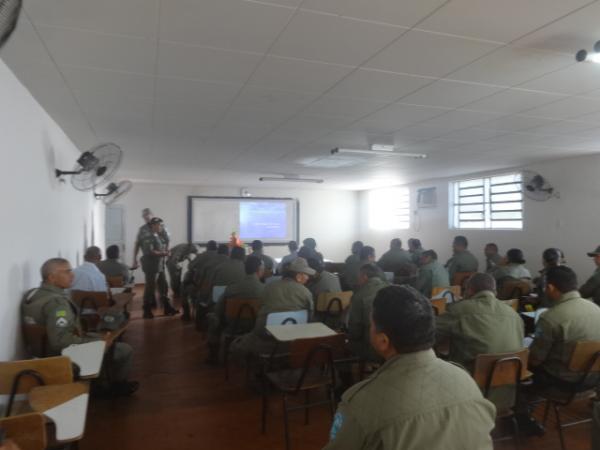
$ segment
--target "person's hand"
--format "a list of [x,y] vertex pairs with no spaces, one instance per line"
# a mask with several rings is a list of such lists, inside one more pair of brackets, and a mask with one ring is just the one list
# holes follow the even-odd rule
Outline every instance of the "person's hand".
[[134,258],[133,263],[130,269],[133,270],[137,269],[139,267],[139,263],[137,259],[135,259]]

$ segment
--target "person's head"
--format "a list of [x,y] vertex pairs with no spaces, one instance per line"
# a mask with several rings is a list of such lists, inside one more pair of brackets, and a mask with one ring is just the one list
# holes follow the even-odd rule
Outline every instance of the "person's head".
[[433,250],[427,250],[420,254],[419,265],[423,266],[437,260],[438,258],[437,253]]
[[84,260],[87,262],[96,263],[102,260],[102,255],[101,250],[99,247],[95,246],[91,246],[86,249],[84,256]]
[[489,291],[496,292],[496,282],[493,276],[489,274],[485,273],[475,273],[467,280],[465,296],[469,298],[474,296],[480,292],[485,291]]
[[359,270],[358,279],[358,283],[360,287],[367,283],[370,279],[378,277],[380,273],[376,265],[372,263],[368,263],[361,266]]
[[484,249],[484,255],[485,253],[486,258],[490,258],[498,254],[498,246],[494,243],[487,243]]
[[254,240],[251,244],[252,251],[258,253],[262,252],[264,245],[262,241],[260,240]]
[[74,276],[71,266],[68,260],[61,258],[53,258],[46,261],[42,266],[40,270],[42,281],[47,284],[63,289],[69,289],[72,283]]
[[298,249],[298,243],[295,241],[289,241],[288,244],[288,248],[290,252],[291,253],[296,252]]
[[506,257],[506,259],[507,263],[512,264],[525,264],[526,260],[525,262],[524,256],[522,250],[514,248],[507,250]]
[[546,295],[550,300],[555,301],[559,299],[564,294],[571,291],[577,290],[577,277],[574,271],[568,267],[560,265],[562,266],[550,267],[546,272],[546,287],[545,291]]
[[319,260],[315,258],[310,258],[306,260],[310,268],[312,268],[318,274],[322,273],[324,269],[323,263]]
[[315,275],[315,269],[310,268],[306,260],[302,257],[298,257],[291,262],[286,268],[286,270],[284,273],[284,277],[287,278],[292,279],[298,283],[304,285],[308,281],[309,277]]
[[354,241],[351,248],[351,253],[358,256],[359,255],[361,250],[364,246],[363,242],[361,241]]
[[313,260],[317,255],[316,251],[308,247],[304,246],[302,246],[297,253],[297,256],[303,258],[307,260],[312,258]]
[[414,251],[422,249],[422,245],[420,240],[416,238],[410,238],[408,241],[408,245],[409,251],[414,252]]
[[600,246],[599,246],[592,252],[587,253],[588,256],[593,258],[596,265],[596,266],[600,267]]
[[233,260],[245,261],[246,252],[245,248],[241,247],[235,247],[231,250],[230,257]]
[[153,233],[158,233],[161,231],[162,223],[163,223],[162,219],[161,219],[157,217],[153,217],[149,222],[149,224]]
[[395,238],[390,241],[390,249],[401,249],[402,247],[402,243],[401,239],[397,238]]
[[556,248],[549,248],[543,251],[542,257],[543,267],[547,268],[555,266],[558,266],[562,264],[563,257],[561,249]]
[[207,243],[206,247],[207,251],[216,251],[218,247],[217,244],[217,242],[213,240],[209,240]]
[[264,276],[264,264],[261,258],[251,255],[246,258],[245,265],[245,273],[248,275],[256,274],[259,279]]
[[375,250],[373,247],[369,246],[365,246],[361,249],[359,257],[360,256],[360,261],[368,261],[370,262],[375,261]]
[[151,212],[150,208],[144,208],[142,211],[142,217],[146,223],[149,223],[152,218],[154,217],[152,211]]
[[464,236],[456,236],[453,241],[453,246],[452,244],[453,250],[456,254],[457,253],[464,251],[468,248],[468,241],[466,237]]
[[370,337],[371,344],[377,353],[385,359],[389,359],[397,354],[412,353],[431,349],[435,339],[435,326],[433,310],[430,301],[412,287],[395,285],[381,289],[377,294],[373,302],[371,318]]
[[189,253],[196,254],[198,253],[198,248],[195,244],[191,243],[188,243],[187,246],[187,250]]
[[120,254],[120,250],[118,245],[110,245],[106,250],[106,255],[107,259],[111,259],[115,260],[119,258]]
[[313,250],[315,250],[317,246],[316,240],[313,238],[307,238],[303,240],[303,245]]
[[229,248],[227,244],[219,244],[217,248],[217,253],[223,255],[229,255]]

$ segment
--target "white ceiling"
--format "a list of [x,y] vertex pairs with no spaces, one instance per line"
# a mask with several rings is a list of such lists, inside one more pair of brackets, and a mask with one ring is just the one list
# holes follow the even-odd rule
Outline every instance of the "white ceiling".
[[[141,180],[212,185],[257,186],[259,175],[295,175],[324,178],[324,187],[359,189],[531,164],[541,160],[600,152],[600,66],[574,62],[575,51],[591,47],[600,37],[600,1],[580,0],[88,0],[26,0],[18,29],[0,56],[82,150],[105,140],[119,143],[126,153],[121,175]],[[370,143],[395,143],[402,151],[428,153],[426,160],[379,157],[327,158],[332,147],[366,148]]]

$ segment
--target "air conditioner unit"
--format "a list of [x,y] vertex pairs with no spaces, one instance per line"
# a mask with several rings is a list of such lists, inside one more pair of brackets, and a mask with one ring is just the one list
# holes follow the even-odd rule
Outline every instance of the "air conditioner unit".
[[437,191],[436,187],[430,187],[428,188],[422,188],[417,190],[417,206],[420,210],[420,208],[433,208],[437,206]]

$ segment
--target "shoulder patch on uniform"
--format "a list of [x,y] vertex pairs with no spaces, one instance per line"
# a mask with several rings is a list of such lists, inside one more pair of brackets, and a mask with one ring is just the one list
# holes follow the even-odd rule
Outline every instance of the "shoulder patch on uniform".
[[35,319],[33,317],[29,316],[24,316],[24,323],[30,325],[35,325],[36,323]]
[[68,325],[68,321],[67,319],[63,317],[59,317],[56,321],[56,326],[60,328],[63,328],[67,326]]
[[56,317],[66,317],[67,315],[67,311],[65,310],[57,310],[56,313]]
[[334,417],[333,420],[332,426],[330,432],[330,439],[331,441],[335,440],[336,437],[343,424],[344,420],[343,414],[339,412],[337,412]]

